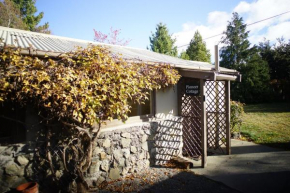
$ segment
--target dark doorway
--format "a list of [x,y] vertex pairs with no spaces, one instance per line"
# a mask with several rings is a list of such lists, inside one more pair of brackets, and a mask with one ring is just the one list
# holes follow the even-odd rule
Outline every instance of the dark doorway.
[[179,97],[180,116],[184,117],[182,122],[183,128],[183,155],[190,158],[197,159],[201,158],[202,154],[202,127],[201,123],[202,119],[202,103],[203,99],[198,89],[201,89],[194,85],[200,85],[200,79],[188,78],[182,77],[178,83]]

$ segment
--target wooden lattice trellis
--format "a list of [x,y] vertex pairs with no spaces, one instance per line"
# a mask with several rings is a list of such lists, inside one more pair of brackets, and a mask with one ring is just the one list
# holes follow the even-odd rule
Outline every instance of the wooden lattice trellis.
[[[201,92],[198,96],[187,95],[186,93],[185,85],[192,82],[199,82],[202,80],[191,78],[187,78],[183,77],[179,82],[179,98],[180,114],[183,118],[182,124],[183,126],[183,155],[192,158],[201,158],[205,156],[207,151],[211,151],[215,153],[225,153],[225,147],[229,155],[230,152],[229,148],[230,146],[228,127],[229,123],[229,111],[228,107],[229,99],[229,81],[205,81],[205,98],[206,108],[203,109],[204,98]],[[206,134],[205,138],[202,137],[203,122],[205,124],[204,130],[206,130]],[[203,140],[206,144],[206,146],[202,145]],[[205,117],[204,121],[202,122],[203,116]]]
[[185,88],[184,86],[186,82],[189,82],[194,80],[194,79],[184,78],[182,78],[179,83],[180,87],[179,85],[180,93],[179,91],[181,101],[180,105],[181,105],[180,109],[181,115],[183,118],[183,155],[186,156],[193,158],[198,158],[202,155],[201,138],[201,115],[202,97],[200,96],[191,96],[185,95]]
[[[229,93],[230,89],[229,81],[206,81],[198,79],[182,77],[178,84],[179,96],[179,110],[180,114],[183,118],[182,124],[183,126],[183,155],[192,158],[202,158],[202,162],[203,168],[206,164],[206,160],[207,152],[210,151],[214,153],[225,153],[230,154],[230,130],[229,132],[230,118],[229,105],[230,97]],[[186,91],[185,85],[200,85],[200,93],[195,96],[185,93]]]
[[206,106],[207,128],[207,142],[208,150],[217,150],[224,153],[223,147],[227,146],[226,145],[226,110],[227,112],[226,105],[226,89],[225,82],[223,81],[207,81],[205,82],[206,90]]

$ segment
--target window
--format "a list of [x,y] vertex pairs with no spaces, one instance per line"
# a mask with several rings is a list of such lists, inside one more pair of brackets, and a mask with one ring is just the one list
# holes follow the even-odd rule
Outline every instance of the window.
[[145,104],[137,104],[139,103],[132,104],[131,112],[128,115],[129,117],[138,116],[146,115],[151,114],[151,98],[152,98],[150,94],[149,100],[147,100],[146,99]]
[[0,106],[0,145],[4,145],[24,142],[26,139],[26,132],[25,125],[23,124],[25,121],[25,109],[20,107],[19,105],[10,103],[4,103],[6,104],[1,103]]
[[145,103],[146,104],[141,104],[135,103],[137,104],[132,104],[131,112],[128,114],[129,118],[132,117],[140,117],[142,119],[146,117],[146,118],[151,117],[155,115],[155,105],[156,98],[155,100],[156,95],[156,91],[154,90],[152,91],[150,91],[150,93],[148,97],[149,99],[144,101]]

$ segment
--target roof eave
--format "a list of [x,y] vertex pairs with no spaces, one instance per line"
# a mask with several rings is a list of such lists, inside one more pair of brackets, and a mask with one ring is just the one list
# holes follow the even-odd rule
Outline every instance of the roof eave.
[[[239,72],[235,70],[227,69],[223,68],[220,72],[215,72],[213,68],[200,67],[190,66],[185,65],[171,64],[171,65],[177,69],[183,74],[180,75],[191,76],[189,77],[193,76],[189,74],[193,74],[196,78],[212,80],[224,80],[239,81],[240,83],[241,76]],[[22,49],[21,50],[21,54],[43,57],[46,56],[53,57],[57,57],[62,54],[65,54],[61,52],[42,51],[40,50],[33,50],[25,48],[24,48]],[[155,65],[163,63],[161,62],[148,62],[137,60],[127,60],[128,62],[143,63],[151,65]],[[189,73],[184,73],[185,71]]]
[[227,73],[212,71],[207,71],[188,69],[179,69],[179,72],[181,76],[185,77],[201,79],[205,80],[218,81],[236,81],[241,82],[241,74],[238,72],[230,73],[232,74]]

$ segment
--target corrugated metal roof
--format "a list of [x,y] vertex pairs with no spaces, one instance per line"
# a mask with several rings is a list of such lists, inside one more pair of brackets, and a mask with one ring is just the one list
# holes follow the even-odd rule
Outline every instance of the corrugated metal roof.
[[[167,63],[175,67],[185,69],[196,69],[209,71],[214,69],[214,66],[212,64],[205,62],[191,61],[153,52],[148,50],[128,47],[115,45],[106,44],[95,42],[76,39],[45,34],[33,32],[10,28],[0,26],[0,39],[2,39],[2,43],[0,45],[4,46],[4,43],[8,45],[13,45],[17,47],[26,48],[32,48],[38,51],[57,53],[63,53],[68,52],[74,50],[78,46],[85,48],[88,44],[101,45],[107,46],[112,53],[117,54],[122,54],[122,57],[125,59],[136,61],[136,60],[144,62],[153,63]],[[221,71],[228,72],[235,72],[235,70],[225,69],[227,68],[221,68]]]

